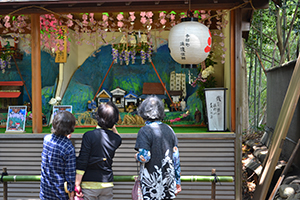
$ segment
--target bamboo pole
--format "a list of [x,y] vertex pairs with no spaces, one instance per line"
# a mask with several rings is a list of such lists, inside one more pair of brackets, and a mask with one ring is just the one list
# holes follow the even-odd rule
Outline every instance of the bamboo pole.
[[3,168],[2,178],[1,177],[2,180],[0,181],[3,181],[3,200],[7,200],[8,197],[7,196],[8,188],[7,190],[8,185],[7,187],[7,181],[6,183],[3,179],[5,176],[3,175],[7,175],[7,168]]
[[[41,180],[41,176],[39,175],[23,176],[19,175],[11,175],[9,176],[3,176],[3,182],[7,182],[12,181],[12,182],[31,181],[39,181]],[[189,176],[181,176],[181,181],[184,182],[214,182],[215,180],[215,176],[196,176],[193,175]],[[130,182],[134,182],[135,180],[136,175],[132,176],[114,176],[114,182],[123,182],[127,181]],[[229,176],[218,176],[218,181],[223,182],[233,182],[233,177]]]

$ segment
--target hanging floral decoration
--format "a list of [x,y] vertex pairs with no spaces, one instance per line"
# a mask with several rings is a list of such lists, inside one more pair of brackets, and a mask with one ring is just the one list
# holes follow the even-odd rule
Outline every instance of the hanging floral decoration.
[[11,52],[9,51],[2,51],[2,50],[1,48],[0,57],[0,68],[3,74],[4,72],[5,74],[5,68],[11,68]]
[[[2,73],[5,73],[5,70],[11,68],[11,60],[13,56],[16,59],[22,59],[23,55],[20,53],[19,49],[17,49],[16,45],[18,42],[15,38],[14,41],[13,41],[15,45],[13,46],[10,45],[10,41],[7,40],[9,39],[3,38],[0,35],[0,69]],[[3,48],[2,46],[3,44]]]
[[[67,26],[71,31],[66,32],[68,39],[66,43],[68,53],[70,49],[71,34],[76,44],[79,45],[85,44],[94,46],[95,50],[101,46],[108,44],[107,37],[107,32],[122,32],[126,40],[126,44],[113,44],[112,56],[115,63],[123,64],[136,63],[137,54],[139,55],[142,63],[150,62],[153,49],[153,45],[152,38],[158,39],[161,35],[151,35],[151,30],[157,30],[161,32],[164,30],[169,30],[175,25],[179,23],[181,18],[187,15],[186,13],[181,13],[161,11],[154,13],[150,11],[128,12],[110,13],[104,12],[100,14],[91,13],[71,14],[45,14],[40,16],[41,49],[53,53],[63,47],[64,40],[57,34],[61,34],[60,26]],[[8,34],[22,42],[23,45],[30,46],[31,38],[30,34],[25,33],[31,30],[30,18],[26,15],[7,15],[5,16],[0,16],[0,28],[2,28],[4,34]],[[216,17],[216,28],[221,31],[213,33],[215,37],[221,37],[221,43],[213,43],[214,49],[219,49],[222,53],[222,64],[224,61],[226,49],[223,42],[225,37],[221,30],[225,28],[228,23],[223,17],[228,13],[225,11],[214,11],[215,16],[212,16],[210,10],[196,10],[193,14],[209,27],[212,23],[211,18]],[[30,48],[24,48],[25,53],[30,53]],[[143,34],[136,33],[132,30],[140,30]]]

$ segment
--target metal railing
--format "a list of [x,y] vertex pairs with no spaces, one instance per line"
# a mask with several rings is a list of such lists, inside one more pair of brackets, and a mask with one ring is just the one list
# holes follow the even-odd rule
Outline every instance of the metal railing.
[[[216,173],[215,169],[212,169],[212,175],[210,176],[199,176],[195,175],[185,176],[181,176],[181,181],[184,182],[210,182],[212,183],[211,188],[211,200],[215,200],[216,188],[216,183],[219,182],[233,182],[233,177],[231,176],[217,176]],[[3,182],[3,200],[7,200],[8,194],[7,196],[8,185],[7,187],[7,182],[25,182],[32,181],[34,182],[42,180],[40,175],[29,175],[25,176],[19,175],[8,175],[7,170],[6,168],[3,168],[3,170],[1,178],[1,182]],[[114,182],[134,182],[135,180],[136,175],[132,175],[134,176],[114,176]]]

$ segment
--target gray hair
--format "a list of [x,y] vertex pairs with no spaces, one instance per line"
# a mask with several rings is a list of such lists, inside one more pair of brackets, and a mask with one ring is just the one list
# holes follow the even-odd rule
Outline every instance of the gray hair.
[[159,120],[163,120],[163,119],[165,116],[164,109],[164,105],[161,99],[154,95],[151,95],[146,98],[139,107],[138,112],[139,115],[145,120],[152,121]]

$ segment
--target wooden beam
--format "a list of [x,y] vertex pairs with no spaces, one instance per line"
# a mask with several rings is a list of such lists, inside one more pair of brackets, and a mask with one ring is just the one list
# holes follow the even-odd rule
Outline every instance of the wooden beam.
[[32,129],[33,133],[42,133],[42,115],[41,84],[41,60],[40,39],[40,15],[38,14],[32,14],[31,17],[31,57],[32,79]]
[[236,90],[235,83],[236,85],[235,77],[235,73],[236,59],[235,61],[236,56],[235,43],[236,39],[235,32],[235,12],[233,9],[230,14],[231,19],[230,22],[230,50],[231,48],[230,56],[231,54],[230,63],[230,76],[231,74],[230,81],[230,92],[231,100],[230,98],[231,104],[230,108],[231,110],[231,130],[229,131],[235,132],[236,128]]
[[[189,8],[189,4],[185,4],[184,1],[170,3],[165,1],[159,1],[159,4],[155,3],[158,1],[151,2],[131,2],[130,6],[125,5],[126,2],[122,3],[118,2],[119,3],[105,3],[101,4],[101,2],[96,3],[92,4],[77,4],[70,7],[67,6],[71,4],[64,4],[66,5],[60,4],[55,5],[47,4],[42,4],[47,6],[46,8],[52,12],[63,14],[74,13],[80,13],[91,12],[95,13],[108,12],[120,12],[143,11],[162,11],[160,10],[170,11],[174,10],[179,11],[187,11]],[[45,14],[49,13],[46,9],[42,9],[39,5],[30,5],[26,6],[24,5],[17,10],[11,7],[4,5],[0,3],[0,11],[1,15],[5,15],[13,13],[13,15],[24,14]],[[230,9],[240,4],[237,3],[227,3],[209,4],[205,4],[200,2],[197,2],[191,5],[191,10],[211,10]]]

